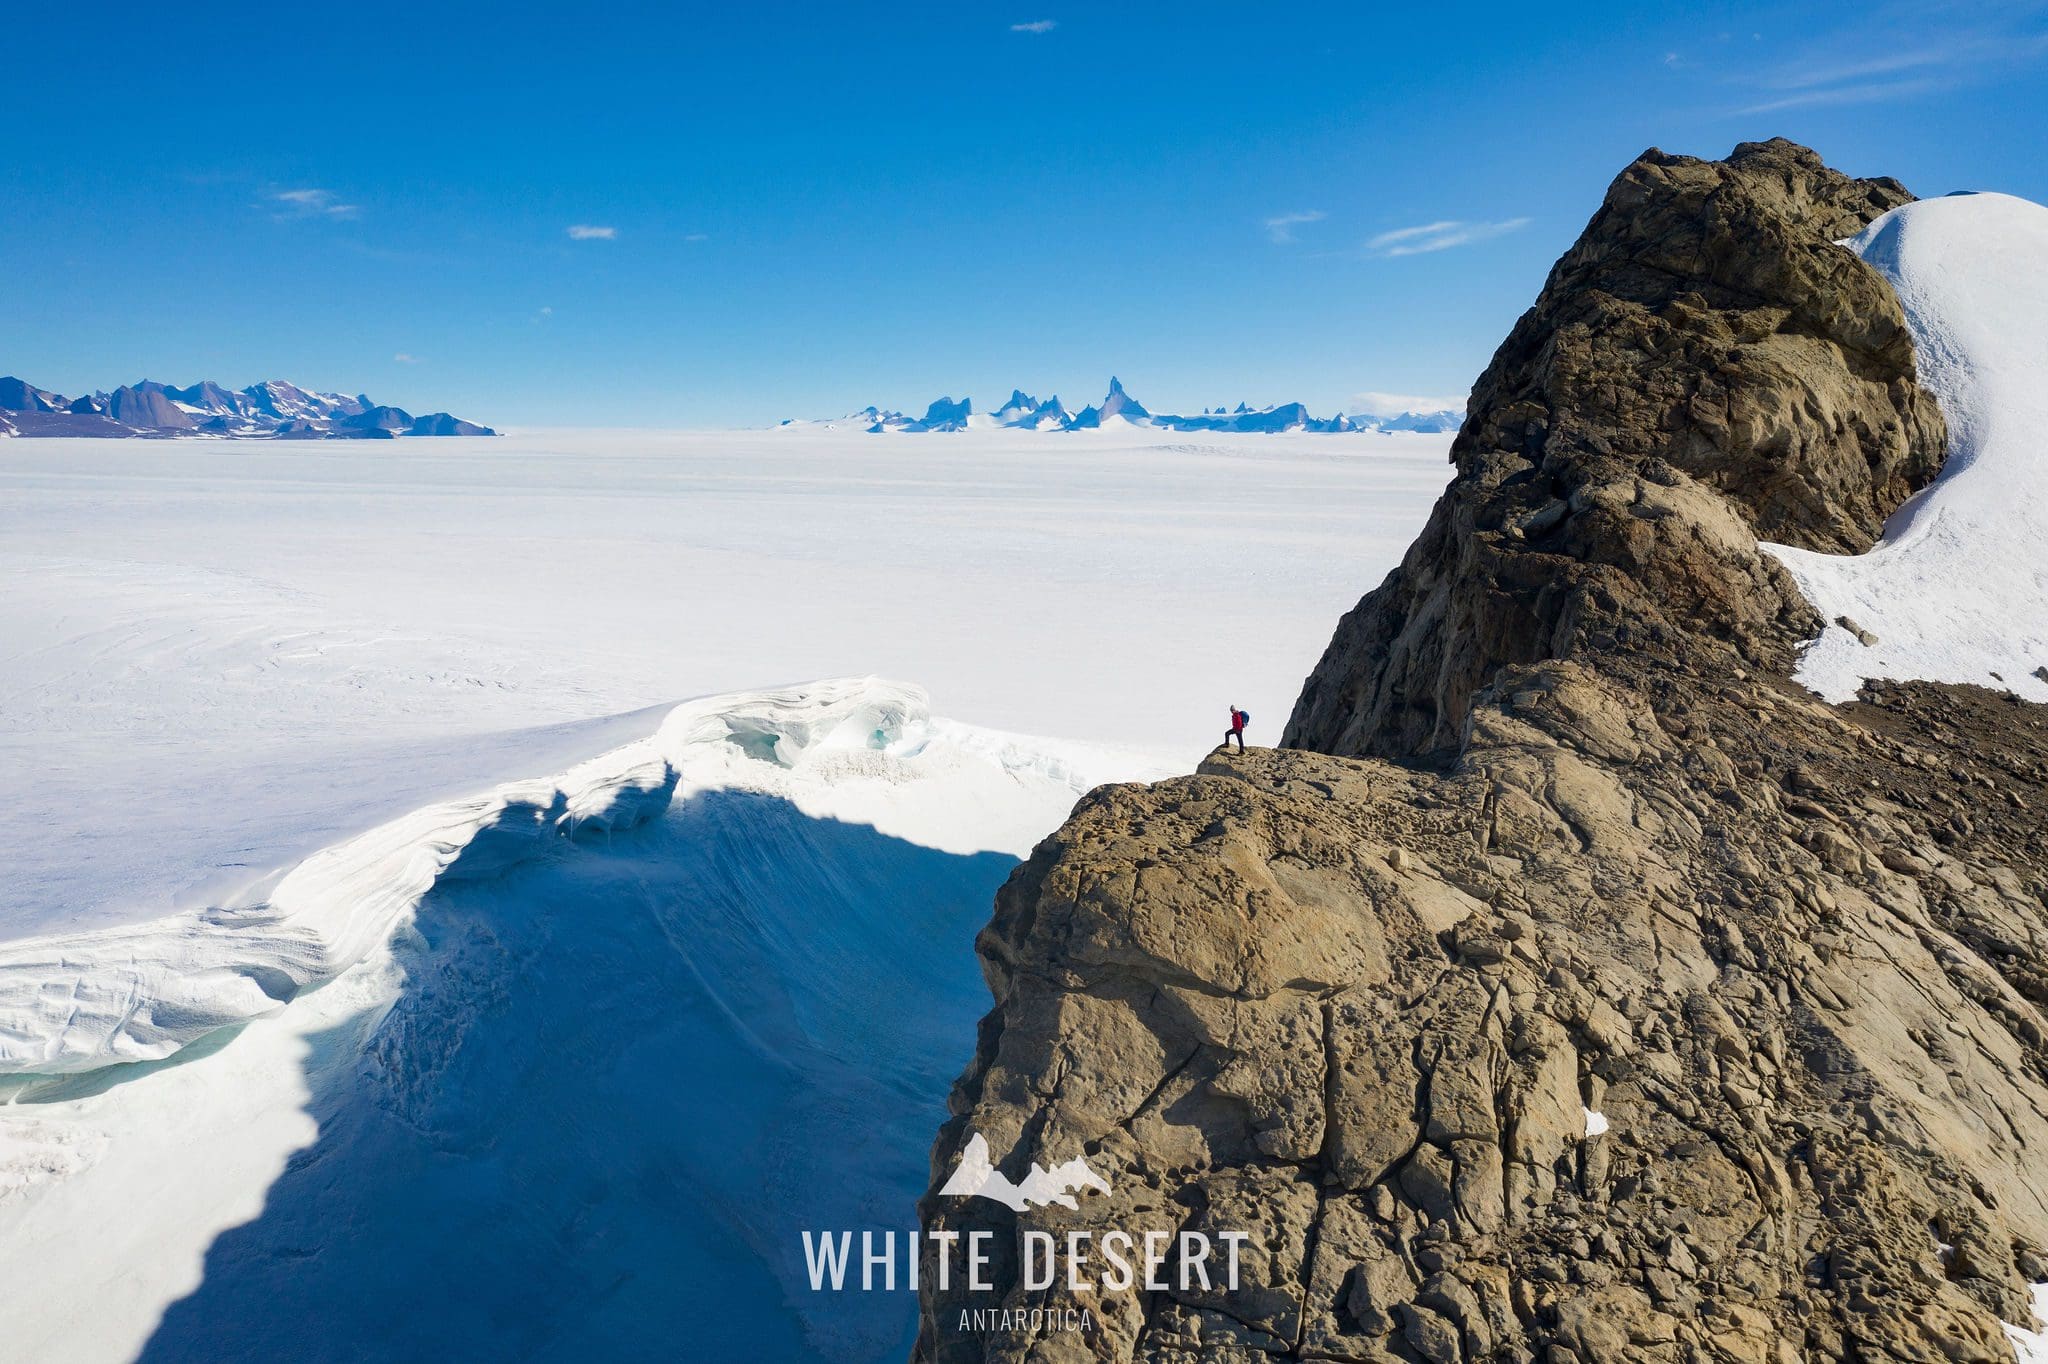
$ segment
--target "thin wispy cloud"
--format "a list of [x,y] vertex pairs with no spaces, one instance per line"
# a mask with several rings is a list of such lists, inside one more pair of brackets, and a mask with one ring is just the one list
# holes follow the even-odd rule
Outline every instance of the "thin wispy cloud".
[[271,195],[271,202],[279,217],[294,218],[328,217],[333,218],[352,218],[361,211],[358,205],[342,201],[332,191],[322,188],[304,187],[277,191]]
[[1980,84],[2040,63],[2048,54],[2048,31],[1981,28],[1935,33],[1898,31],[1882,36],[1882,48],[1862,57],[1842,58],[1843,41],[1823,42],[1809,56],[1771,68],[1745,80],[1757,93],[1731,113],[1738,115],[1758,115],[1793,109],[1888,102]]
[[1326,215],[1320,209],[1301,212],[1280,215],[1264,219],[1264,226],[1270,240],[1276,244],[1291,244],[1297,240],[1294,228],[1323,220]]
[[1948,50],[1925,49],[1887,53],[1868,59],[1845,63],[1841,62],[1797,64],[1781,68],[1765,77],[1763,83],[1768,86],[1792,89],[1835,85],[1841,83],[1895,75],[1905,71],[1946,64],[1953,59],[1954,53]]
[[617,229],[611,226],[576,224],[566,228],[567,235],[570,239],[579,241],[596,240],[614,240],[617,235]]
[[418,357],[406,352],[398,352],[392,357],[394,363],[409,365],[416,364],[420,362]]
[[1407,412],[1423,413],[1450,410],[1463,411],[1467,402],[1467,396],[1418,395],[1368,391],[1353,395],[1353,411],[1378,417],[1395,417]]
[[1057,21],[1050,19],[1041,19],[1032,21],[1010,24],[1010,31],[1017,33],[1044,34],[1053,31],[1057,26]]
[[1381,233],[1367,241],[1364,248],[1366,255],[1383,258],[1393,258],[1438,252],[1487,240],[1511,233],[1525,227],[1531,220],[1525,216],[1495,221],[1444,220],[1396,229]]
[[1945,82],[1929,78],[1861,83],[1804,91],[1745,106],[1735,112],[1745,115],[1767,114],[1793,109],[1884,102],[1948,88]]
[[550,305],[541,305],[533,315],[532,320],[536,325],[545,324],[552,318],[553,310]]

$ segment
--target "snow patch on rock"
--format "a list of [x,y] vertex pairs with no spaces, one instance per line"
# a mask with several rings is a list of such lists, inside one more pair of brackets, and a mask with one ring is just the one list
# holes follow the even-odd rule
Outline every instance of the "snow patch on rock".
[[2018,1364],[2048,1364],[2048,1282],[2031,1285],[2031,1295],[2034,1323],[2031,1327],[2023,1327],[2003,1322],[2004,1329],[2013,1346]]
[[1802,655],[1797,678],[1832,702],[1849,701],[1870,678],[1972,683],[2048,702],[2048,208],[2009,195],[1985,193],[1914,202],[1887,213],[1845,244],[1887,277],[1897,292],[1915,340],[1920,378],[1942,405],[1951,441],[1941,477],[1892,516],[1880,544],[1861,556],[1832,556],[1781,545],[1762,546],[1780,559],[1829,625]]
[[[802,1295],[796,1227],[882,1224],[912,1204],[927,1172],[925,1141],[963,1057],[933,1039],[967,1039],[987,999],[968,946],[1000,878],[1096,784],[1167,776],[1155,760],[1117,749],[1006,734],[933,717],[921,688],[866,677],[710,698],[673,707],[655,733],[548,778],[432,805],[302,861],[257,909],[181,914],[134,927],[8,943],[0,967],[0,1107],[0,1276],[16,1290],[8,1340],[26,1358],[196,1357],[224,1314],[246,1323],[237,1358],[289,1356],[309,1331],[337,1358],[375,1353],[382,1317],[358,1308],[421,1270],[460,1310],[419,1314],[416,1352],[461,1357],[523,1357],[536,1339],[607,1342],[624,1281],[713,1283],[734,1311],[710,1322],[664,1288],[636,1307],[671,1336],[687,1320],[707,1356],[901,1358],[911,1307],[900,1295],[822,1302]],[[551,1266],[544,1327],[521,1310],[537,1263]]]

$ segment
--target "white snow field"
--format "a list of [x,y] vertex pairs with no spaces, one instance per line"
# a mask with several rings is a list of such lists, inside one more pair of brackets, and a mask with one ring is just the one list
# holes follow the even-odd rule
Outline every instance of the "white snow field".
[[1184,437],[1132,427],[1121,432],[873,435],[841,430],[277,444],[10,439],[0,451],[0,774],[1,939],[46,926],[87,927],[232,898],[263,872],[444,795],[553,771],[651,729],[659,717],[604,719],[686,697],[861,673],[903,678],[927,687],[941,713],[998,728],[1154,749],[1189,767],[1222,733],[1232,701],[1253,713],[1252,742],[1272,741],[1337,617],[1395,563],[1448,475],[1446,435]]
[[[0,1357],[91,1360],[734,1357],[900,1358],[915,1319],[912,1293],[810,1293],[799,1230],[910,1228],[933,1134],[988,1000],[971,945],[1008,870],[1093,785],[1191,768],[1234,700],[1270,740],[1337,615],[1394,563],[1447,477],[1444,436],[1175,437],[1129,433],[598,435],[312,447],[13,440],[0,444],[0,858],[0,1279],[10,1286]],[[918,679],[972,724],[937,718],[920,686],[863,678],[763,688],[761,682],[857,671]]]
[[[1919,679],[2004,688],[2036,701],[2048,701],[2048,208],[2012,196],[1978,192],[1916,202],[1890,211],[1846,244],[1887,277],[1899,295],[1915,340],[1921,379],[1941,404],[1949,429],[1949,457],[1938,480],[1893,515],[1878,546],[1860,557],[1831,556],[1770,545],[1829,624],[1801,658],[1798,679],[1832,702],[1850,701],[1866,678]],[[1844,616],[1877,639],[1869,647],[1836,621]]]

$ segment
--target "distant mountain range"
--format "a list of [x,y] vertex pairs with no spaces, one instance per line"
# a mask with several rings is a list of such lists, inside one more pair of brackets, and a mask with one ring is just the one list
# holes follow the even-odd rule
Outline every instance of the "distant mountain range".
[[857,424],[869,432],[942,432],[972,429],[1007,429],[1061,431],[1133,426],[1185,431],[1268,432],[1455,432],[1463,422],[1463,411],[1454,409],[1402,413],[1390,417],[1362,414],[1317,418],[1300,402],[1257,408],[1241,403],[1234,409],[1214,408],[1193,416],[1153,413],[1129,395],[1114,376],[1102,401],[1071,414],[1056,395],[1042,402],[1020,390],[1014,390],[1007,402],[993,413],[976,413],[969,399],[942,398],[929,404],[922,418],[871,406],[840,419],[821,422],[785,421],[784,426]]
[[11,376],[0,378],[0,436],[157,437],[261,437],[285,439],[390,438],[401,436],[494,436],[495,431],[439,411],[416,417],[402,409],[374,403],[368,396],[309,392],[287,382],[273,380],[232,392],[206,380],[181,389],[150,381],[71,399]]

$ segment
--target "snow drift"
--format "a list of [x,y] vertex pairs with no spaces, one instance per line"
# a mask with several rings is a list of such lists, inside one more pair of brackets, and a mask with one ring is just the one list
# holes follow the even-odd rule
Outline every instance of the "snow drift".
[[1866,554],[1846,558],[1769,544],[1829,625],[1802,657],[1798,679],[1833,702],[1848,701],[1868,678],[1974,683],[2048,701],[2048,222],[2048,208],[2010,196],[1984,192],[1916,202],[1890,211],[1846,244],[1887,277],[1897,292],[1915,341],[1921,381],[1941,402],[1951,438],[1941,477],[1891,517],[1882,541]]

